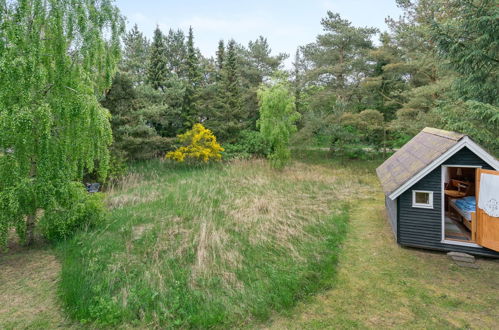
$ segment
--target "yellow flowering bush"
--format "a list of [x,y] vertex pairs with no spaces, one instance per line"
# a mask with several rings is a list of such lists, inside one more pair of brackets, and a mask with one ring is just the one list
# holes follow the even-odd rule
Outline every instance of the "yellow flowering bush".
[[191,159],[199,161],[207,162],[211,160],[219,161],[222,157],[221,153],[225,150],[217,143],[215,135],[201,124],[198,123],[194,125],[192,129],[183,134],[178,135],[178,139],[185,145],[173,151],[166,154],[166,158],[174,160],[181,163],[187,159]]

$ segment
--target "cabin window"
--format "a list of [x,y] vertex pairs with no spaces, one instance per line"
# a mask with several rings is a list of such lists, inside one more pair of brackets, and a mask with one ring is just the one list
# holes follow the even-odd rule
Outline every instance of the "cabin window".
[[412,207],[423,208],[433,208],[433,192],[429,191],[413,190],[412,193]]

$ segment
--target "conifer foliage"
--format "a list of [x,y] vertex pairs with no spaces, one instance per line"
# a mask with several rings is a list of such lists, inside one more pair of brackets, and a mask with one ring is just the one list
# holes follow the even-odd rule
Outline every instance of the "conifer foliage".
[[223,43],[219,45],[217,61],[219,70],[219,79],[217,87],[217,99],[216,108],[210,119],[207,123],[220,138],[224,141],[234,142],[237,137],[239,132],[245,127],[245,114],[243,110],[243,102],[242,85],[238,60],[237,46],[235,40],[230,40],[225,51],[223,51]]
[[129,79],[135,84],[140,85],[145,83],[147,76],[147,72],[149,60],[149,41],[139,30],[137,25],[134,25],[132,29],[123,37],[123,49],[122,60],[120,64],[120,71],[128,76]]
[[199,121],[199,114],[197,100],[199,96],[199,90],[201,82],[201,73],[199,65],[199,61],[197,51],[194,46],[194,36],[192,27],[190,27],[186,46],[187,50],[186,65],[185,64],[186,72],[186,87],[184,97],[183,114],[185,127],[190,127],[195,123]]
[[155,28],[153,40],[151,45],[150,56],[149,68],[148,73],[148,81],[154,89],[159,89],[164,90],[166,82],[166,77],[168,72],[167,63],[165,55],[166,46],[165,43],[165,39],[163,34],[159,27]]

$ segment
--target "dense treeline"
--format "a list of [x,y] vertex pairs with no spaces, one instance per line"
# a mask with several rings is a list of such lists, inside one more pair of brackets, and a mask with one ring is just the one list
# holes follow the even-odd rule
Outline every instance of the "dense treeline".
[[477,141],[497,154],[499,150],[499,116],[497,92],[498,45],[499,25],[497,5],[491,0],[471,1],[423,0],[415,2],[399,0],[398,4],[405,12],[400,19],[387,18],[387,23],[391,32],[379,34],[379,46],[373,46],[372,38],[378,33],[375,29],[354,27],[336,14],[330,12],[322,22],[325,33],[317,37],[316,42],[300,48],[295,63],[295,74],[299,107],[305,114],[301,137],[321,136],[334,147],[354,155],[359,152],[360,147],[368,145],[378,149],[384,145],[398,147],[426,126],[431,126],[458,131],[469,134]]
[[[493,0],[468,1],[432,0],[411,1],[397,0],[405,15],[397,19],[387,18],[389,32],[380,33],[376,28],[354,26],[336,13],[328,12],[321,22],[324,30],[313,43],[299,47],[295,55],[292,71],[284,72],[293,90],[296,108],[302,115],[293,144],[328,146],[338,153],[353,157],[361,156],[365,150],[378,150],[400,146],[426,125],[465,132],[497,155],[499,148],[499,116],[497,92],[498,10]],[[129,158],[147,158],[162,154],[172,148],[175,136],[200,122],[213,131],[228,151],[245,151],[247,145],[261,142],[257,133],[258,107],[257,91],[260,84],[283,72],[286,54],[272,55],[267,39],[260,37],[245,47],[232,40],[219,42],[216,58],[205,58],[195,46],[193,29],[189,30],[187,36],[180,30],[170,30],[166,35],[157,27],[151,42],[134,26],[123,39],[123,58],[119,72],[103,104],[111,110],[116,149]]]
[[147,40],[135,25],[124,37],[122,62],[113,84],[102,103],[111,111],[115,142],[114,148],[118,155],[133,159],[149,158],[163,154],[173,146],[175,136],[188,130],[195,124],[200,122],[215,133],[218,139],[227,144],[234,143],[243,137],[251,135],[248,131],[255,131],[258,112],[257,90],[261,83],[271,77],[279,70],[286,55],[282,54],[273,57],[267,39],[260,37],[245,47],[232,40],[219,42],[216,58],[205,58],[195,46],[193,29],[189,29],[187,36],[180,30],[171,30],[165,35],[158,27],[154,32],[152,41]]

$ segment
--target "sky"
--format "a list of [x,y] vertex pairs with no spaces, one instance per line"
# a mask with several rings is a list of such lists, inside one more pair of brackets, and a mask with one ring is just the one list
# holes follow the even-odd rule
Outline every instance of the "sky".
[[205,1],[197,0],[157,1],[149,0],[116,0],[116,4],[127,19],[127,30],[137,23],[139,28],[147,37],[151,38],[156,25],[166,33],[170,28],[183,30],[187,32],[189,26],[193,26],[196,47],[200,49],[203,55],[207,57],[214,56],[220,39],[228,40],[232,38],[244,45],[261,35],[266,37],[272,49],[273,54],[284,52],[289,54],[290,58],[285,63],[289,66],[298,46],[314,42],[317,35],[322,33],[321,18],[325,17],[328,10],[339,13],[344,19],[348,19],[356,26],[376,27],[383,31],[387,29],[384,19],[388,16],[397,17],[402,15],[394,0],[293,0],[289,1],[279,0],[268,1],[260,0],[233,1],[225,0],[209,0]]

